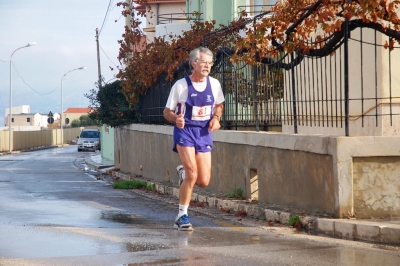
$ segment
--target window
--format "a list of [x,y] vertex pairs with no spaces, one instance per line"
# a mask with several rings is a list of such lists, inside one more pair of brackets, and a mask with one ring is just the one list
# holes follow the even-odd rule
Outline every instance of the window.
[[27,118],[27,122],[31,122],[31,119],[29,118]]
[[11,118],[11,122],[13,123],[14,122],[14,118]]

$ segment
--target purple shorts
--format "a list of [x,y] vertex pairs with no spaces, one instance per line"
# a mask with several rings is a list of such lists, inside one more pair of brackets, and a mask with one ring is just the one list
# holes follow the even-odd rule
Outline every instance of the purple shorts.
[[195,153],[202,152],[212,152],[213,143],[212,134],[208,131],[208,127],[192,127],[188,126],[180,129],[174,126],[173,137],[174,142],[173,151],[177,152],[176,146],[177,144],[181,146],[190,147],[195,147]]

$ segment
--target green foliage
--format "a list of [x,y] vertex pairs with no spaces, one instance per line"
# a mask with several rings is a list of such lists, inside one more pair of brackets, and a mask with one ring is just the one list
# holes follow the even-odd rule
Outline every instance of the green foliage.
[[76,119],[77,120],[73,120],[71,123],[71,127],[80,127],[80,121]]
[[124,95],[120,86],[121,81],[117,80],[112,83],[104,85],[97,90],[96,89],[92,89],[89,94],[85,94],[85,97],[90,100],[90,107],[92,108],[92,112],[90,112],[89,117],[94,120],[98,121],[99,124],[107,124],[113,127],[116,127],[133,123],[137,122],[136,111],[135,113],[136,106],[129,104]]
[[243,199],[243,190],[240,188],[237,189],[235,188],[230,190],[232,191],[228,194],[227,193],[227,198],[239,199]]
[[155,191],[156,189],[156,187],[154,183],[152,184],[147,184],[146,189],[151,191]]
[[95,119],[92,118],[88,115],[83,115],[81,116],[80,116],[79,120],[80,122],[80,126],[84,127],[85,126],[100,126],[99,122]]
[[99,122],[89,117],[91,116],[88,115],[81,115],[79,118],[79,119],[72,120],[71,125],[71,127],[77,127],[94,126],[99,126]]
[[80,119],[76,119],[71,122],[71,127],[76,127],[93,126],[99,126],[99,122],[97,120],[93,119],[88,115],[83,115],[78,118]]
[[[150,188],[152,188],[152,186],[147,184],[147,182],[146,181],[136,180],[125,181],[127,180],[123,181],[120,181],[116,182],[113,184],[113,188],[118,189],[139,189],[146,188],[144,189]],[[155,189],[155,184],[154,186],[154,191]],[[151,190],[153,189],[149,189]]]
[[298,224],[300,221],[299,216],[297,215],[294,216],[292,216],[289,218],[289,222],[288,222],[290,226],[295,226],[297,222]]

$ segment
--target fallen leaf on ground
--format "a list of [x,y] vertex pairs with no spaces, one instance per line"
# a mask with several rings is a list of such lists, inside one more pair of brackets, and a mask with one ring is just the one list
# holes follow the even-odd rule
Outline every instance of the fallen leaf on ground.
[[246,217],[247,215],[248,214],[244,211],[240,211],[238,212],[234,215],[241,217]]
[[226,209],[222,207],[220,209],[221,212],[229,213],[231,211],[228,209]]

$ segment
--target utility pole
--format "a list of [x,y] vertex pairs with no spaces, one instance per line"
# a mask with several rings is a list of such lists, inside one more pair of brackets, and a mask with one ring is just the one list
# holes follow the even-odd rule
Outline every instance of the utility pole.
[[99,35],[98,28],[96,28],[96,37],[97,49],[97,53],[98,69],[98,86],[100,90],[102,84],[101,77],[100,59],[99,46]]
[[[129,15],[126,16],[125,21],[125,27],[126,25],[129,29],[130,30],[132,29],[133,17],[134,15],[132,7],[132,0],[126,0],[127,5],[126,5],[125,9],[128,10],[129,10]],[[129,62],[133,55],[133,44],[131,43],[129,44],[130,48],[130,52],[126,55],[126,62]]]

